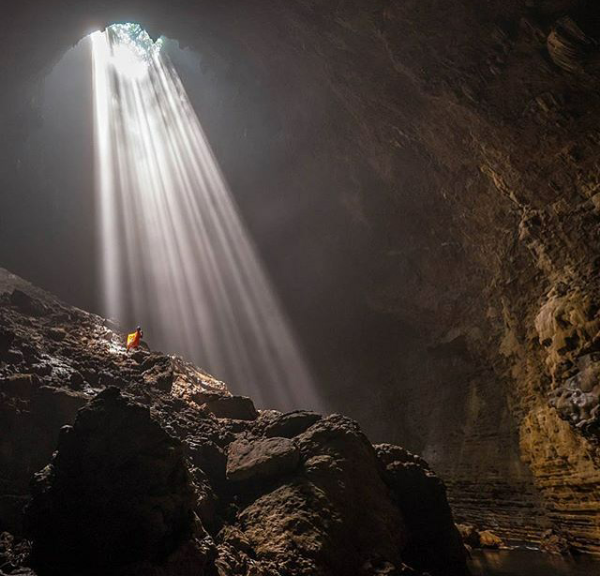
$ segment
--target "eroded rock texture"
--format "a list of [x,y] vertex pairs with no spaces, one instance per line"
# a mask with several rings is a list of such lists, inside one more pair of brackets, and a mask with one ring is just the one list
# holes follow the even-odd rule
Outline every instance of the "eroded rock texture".
[[[582,550],[600,551],[600,458],[597,447],[600,178],[599,6],[597,0],[452,0],[350,0],[162,1],[108,0],[104,2],[48,0],[42,6],[10,1],[2,33],[1,106],[3,210],[2,259],[20,270],[51,248],[52,234],[35,234],[50,223],[60,230],[68,224],[52,209],[58,198],[47,185],[57,174],[38,169],[44,158],[27,140],[41,121],[37,95],[41,78],[66,49],[93,29],[124,19],[137,20],[155,34],[163,33],[198,52],[202,66],[182,74],[185,85],[202,87],[194,103],[247,221],[332,404],[361,421],[375,439],[396,441],[423,455],[448,481],[452,506],[459,519],[503,536],[538,541],[550,530]],[[67,292],[82,293],[93,276],[86,253],[69,252],[66,270],[76,262],[80,271],[65,289],[57,280],[56,263],[64,251],[54,245],[54,259],[37,276]],[[70,247],[88,244],[94,215],[89,206],[87,216],[79,216]],[[69,206],[92,196],[74,190]],[[10,336],[0,336],[0,350],[11,351]],[[28,222],[30,234],[23,235],[21,222]]]
[[224,384],[178,358],[141,348],[130,354],[124,350],[125,335],[108,328],[104,319],[69,307],[0,268],[0,320],[7,345],[0,353],[0,413],[2,420],[0,463],[0,570],[8,574],[28,571],[27,566],[41,574],[256,574],[464,574],[465,551],[453,523],[443,484],[423,460],[394,445],[373,447],[356,422],[340,415],[323,416],[306,410],[287,413],[255,409],[250,398],[232,396]]

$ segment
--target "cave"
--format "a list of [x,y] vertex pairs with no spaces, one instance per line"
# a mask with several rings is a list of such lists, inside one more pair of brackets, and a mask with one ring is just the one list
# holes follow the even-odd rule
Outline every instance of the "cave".
[[[600,79],[600,9],[593,0],[390,1],[256,0],[46,1],[42,4],[7,2],[3,8],[0,113],[0,428],[8,431],[0,445],[0,572],[20,571],[29,553],[37,573],[266,574],[338,574],[461,573],[465,562],[455,550],[456,522],[469,539],[519,551],[527,548],[585,559],[583,572],[597,573],[594,557],[600,554]],[[139,148],[126,156],[127,179],[138,179],[139,203],[124,211],[123,238],[105,231],[116,257],[106,266],[99,235],[97,90],[91,37],[129,22],[168,55],[169,67],[189,99],[180,132],[205,142],[214,166],[177,164],[191,144],[165,131],[145,165]],[[150,513],[138,522],[149,529],[124,552],[116,537],[134,529],[123,524],[101,542],[109,557],[95,555],[84,543],[66,566],[49,534],[90,535],[102,529],[65,524],[60,509],[64,494],[82,489],[69,477],[93,433],[100,456],[126,421],[154,446],[125,444],[120,457],[139,467],[132,479],[152,477],[151,458],[169,482],[163,534],[154,534]],[[196,205],[192,191],[165,226],[170,200],[149,209],[148,184],[178,165],[180,183],[208,170],[223,190],[229,222],[207,220],[205,241],[215,243],[222,227],[239,240],[213,245],[215,285],[194,248],[190,206],[204,219],[214,201]],[[342,528],[322,537],[320,512],[278,532],[279,517],[265,532],[258,519],[286,502],[340,512]],[[332,480],[322,480],[328,459],[336,460],[350,497],[373,509],[349,555],[342,544],[357,519],[330,495]],[[103,339],[114,347],[140,323],[149,347],[115,362],[109,349],[90,350]],[[150,262],[161,262],[176,280],[140,305],[151,282],[138,281]],[[134,217],[139,236],[165,230],[172,244],[162,258],[125,233]],[[402,491],[415,491],[425,518],[444,527],[445,535],[424,536]],[[129,292],[119,307],[107,310],[107,271]],[[269,377],[248,374],[260,355],[279,363]],[[315,452],[328,435],[345,435],[349,444]],[[195,285],[205,286],[217,305],[200,308]],[[317,557],[301,553],[303,537],[323,544]],[[386,550],[388,536],[397,531],[406,555]],[[567,575],[574,567],[553,560],[544,571]],[[238,462],[251,455],[259,462],[255,479]],[[187,420],[194,409],[208,416],[195,431]],[[441,552],[439,565],[426,565],[431,543]],[[441,479],[435,489],[410,477],[418,468],[424,479]],[[209,488],[200,508],[190,486]],[[130,490],[125,481],[111,489],[119,501]],[[188,508],[203,522],[201,530],[179,511]],[[101,475],[85,486],[99,490],[111,477]],[[470,565],[470,571],[493,575],[493,565]],[[398,512],[375,494],[389,489]],[[270,322],[274,301],[281,310],[282,323]],[[254,305],[246,329],[239,311]],[[145,113],[160,115],[140,92]],[[293,342],[299,353],[272,353]],[[233,245],[233,265],[219,266]],[[264,343],[256,334],[278,324]],[[125,100],[121,82],[112,97]],[[222,297],[235,284],[238,297]],[[222,311],[233,302],[230,320]]]

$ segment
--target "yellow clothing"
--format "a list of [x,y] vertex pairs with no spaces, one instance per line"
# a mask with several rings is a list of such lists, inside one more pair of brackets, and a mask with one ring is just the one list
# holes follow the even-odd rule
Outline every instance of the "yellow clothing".
[[134,333],[128,334],[127,339],[127,344],[126,346],[127,350],[138,347],[141,339],[141,331],[136,330]]

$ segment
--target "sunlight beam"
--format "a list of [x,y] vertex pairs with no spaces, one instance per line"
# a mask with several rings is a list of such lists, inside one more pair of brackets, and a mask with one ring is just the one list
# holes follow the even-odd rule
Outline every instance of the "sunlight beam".
[[169,350],[186,356],[233,385],[235,391],[252,396],[259,406],[289,410],[301,407],[320,409],[321,405],[311,375],[301,355],[280,304],[269,281],[179,76],[161,49],[161,41],[154,42],[137,24],[113,25],[105,31],[92,34],[95,110],[96,171],[103,292],[107,314],[120,320],[144,325],[150,338],[160,335]]

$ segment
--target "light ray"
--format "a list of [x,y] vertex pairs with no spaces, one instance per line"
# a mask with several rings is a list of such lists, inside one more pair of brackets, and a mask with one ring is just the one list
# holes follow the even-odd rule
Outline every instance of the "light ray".
[[321,409],[311,375],[299,351],[280,304],[272,288],[181,81],[161,48],[138,25],[117,25],[92,35],[94,74],[96,155],[101,263],[106,312],[119,320],[143,324],[151,341],[154,335],[171,352],[182,354],[232,384],[237,392],[251,395],[259,406],[286,409],[303,407]]

